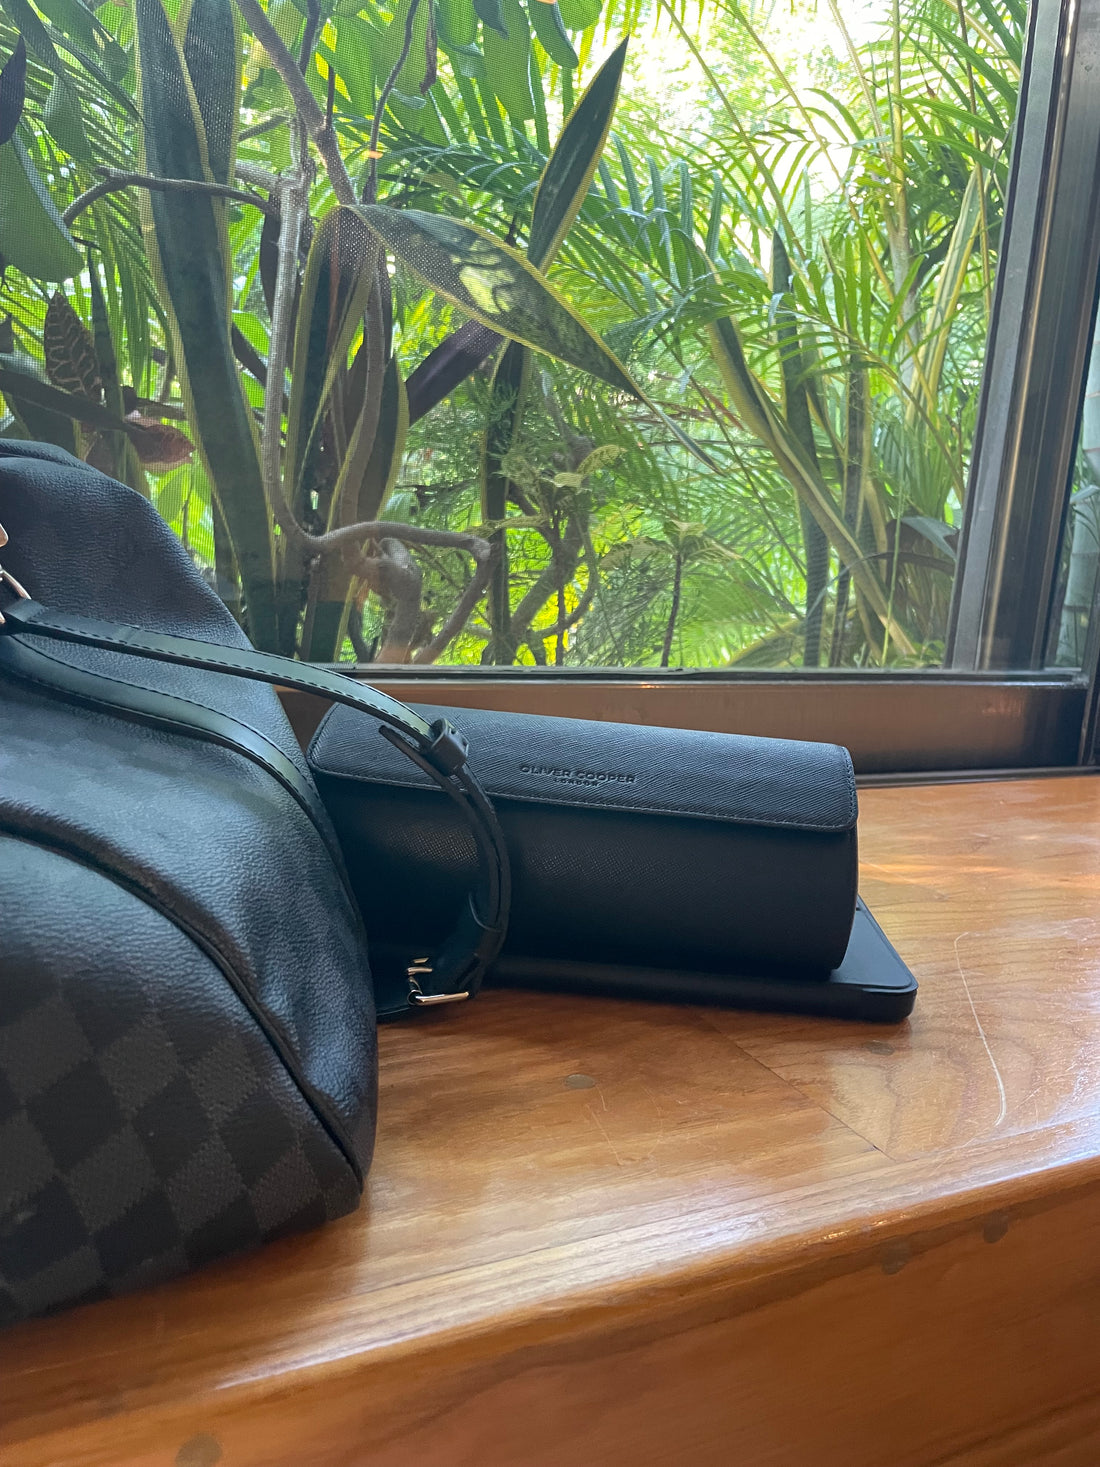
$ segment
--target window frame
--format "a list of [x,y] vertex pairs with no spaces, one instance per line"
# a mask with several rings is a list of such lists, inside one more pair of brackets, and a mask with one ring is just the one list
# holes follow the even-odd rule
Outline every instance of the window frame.
[[[357,666],[354,674],[408,701],[837,741],[848,746],[863,777],[1077,769],[1100,763],[1100,609],[1093,614],[1088,665],[1080,671],[1044,670],[1100,273],[1100,107],[1087,92],[1100,67],[1100,0],[1031,0],[1004,226],[943,669],[908,672],[652,670]],[[317,699],[287,693],[285,702],[300,737],[307,738],[324,709]]]
[[[859,776],[880,776],[916,773],[1071,768],[1080,763],[1081,728],[1087,717],[1087,690],[1083,679],[1042,673],[1013,676],[949,673],[758,674],[750,679],[695,672],[640,677],[636,671],[593,670],[564,675],[554,670],[441,668],[420,670],[362,665],[356,674],[398,700],[419,704],[480,708],[839,743],[850,749]],[[285,691],[283,701],[300,740],[306,743],[326,709],[323,699]]]
[[1095,0],[1033,0],[1002,242],[944,665],[955,670],[1019,670],[1045,667],[1051,642],[1056,583],[1068,518],[1069,498],[1095,318],[1100,251],[1100,111],[1095,102],[1095,74],[1100,62],[1100,4]]

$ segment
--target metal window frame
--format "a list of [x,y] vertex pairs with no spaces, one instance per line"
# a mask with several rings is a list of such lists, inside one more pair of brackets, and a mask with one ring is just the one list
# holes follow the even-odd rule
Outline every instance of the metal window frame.
[[[1091,79],[1100,73],[1100,0],[1031,0],[1005,221],[943,670],[902,673],[674,671],[360,667],[357,672],[394,696],[413,701],[835,741],[848,746],[863,777],[967,777],[1003,770],[1055,770],[1100,764],[1100,608],[1093,620],[1089,666],[1079,674],[1043,671],[1100,270],[1100,91]],[[289,693],[284,699],[298,734],[305,740],[325,709],[320,701]]]
[[1089,645],[1086,651],[1087,694],[1082,722],[1078,761],[1080,765],[1087,767],[1100,766],[1100,589],[1098,589],[1097,601],[1093,608],[1089,637]]
[[[363,667],[358,671],[381,690],[402,701],[448,707],[474,707],[670,727],[692,728],[839,743],[850,749],[857,772],[864,776],[1064,768],[1076,765],[1087,692],[1082,680],[1041,674],[1008,678],[998,675],[936,673],[872,674],[780,673],[744,681],[699,672],[642,679],[636,672],[595,671],[578,677],[524,670],[438,669],[431,672]],[[328,705],[308,695],[285,692],[283,700],[300,741],[307,743]]]
[[1032,0],[1002,244],[944,665],[955,670],[1035,670],[1045,665],[1095,313],[1100,256],[1100,107],[1095,78],[1100,62],[1100,0]]

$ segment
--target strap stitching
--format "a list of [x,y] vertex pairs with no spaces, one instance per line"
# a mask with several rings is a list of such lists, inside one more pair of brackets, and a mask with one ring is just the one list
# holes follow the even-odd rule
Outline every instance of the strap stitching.
[[[36,625],[45,636],[51,628],[85,643],[107,644],[110,648],[124,652],[139,648],[158,655],[156,659],[181,664],[205,665],[256,680],[250,674],[291,687],[297,686],[318,694],[344,700],[348,704],[394,725],[413,738],[422,739],[430,731],[422,719],[423,728],[389,711],[386,705],[401,706],[386,694],[378,694],[379,701],[367,696],[342,691],[336,684],[343,682],[355,688],[354,680],[336,675],[305,675],[296,671],[286,673],[265,670],[262,664],[268,655],[240,649],[243,660],[251,656],[259,660],[251,669],[247,664],[208,655],[205,650],[172,653],[171,649],[160,649],[155,641],[146,639],[139,628],[132,629],[137,635],[130,639],[82,630],[80,625],[51,613],[48,619],[22,614],[17,607],[6,613],[9,620],[33,632]],[[220,645],[166,633],[152,635],[171,637],[192,647],[215,649]],[[285,660],[293,669],[302,665]]]
[[[100,647],[201,670],[224,671],[250,680],[285,685],[328,697],[395,728],[412,742],[404,751],[428,773],[438,773],[440,784],[457,799],[472,824],[494,893],[494,915],[500,919],[497,928],[502,942],[508,911],[509,863],[507,848],[488,800],[467,765],[447,773],[425,757],[432,726],[394,699],[370,689],[374,697],[359,695],[352,680],[329,674],[303,675],[289,659],[163,633],[142,634],[142,629],[127,625],[102,624],[91,618],[68,619],[33,601],[20,603],[6,612],[8,624],[22,631]],[[481,955],[477,945],[464,961],[465,981],[471,992],[476,991],[489,958]],[[211,650],[236,653],[236,658],[209,656]],[[187,650],[175,650],[165,642]]]
[[261,732],[252,726],[196,699],[179,697],[139,682],[129,683],[106,674],[74,666],[35,647],[30,647],[18,636],[10,639],[22,648],[62,668],[122,688],[128,688],[199,709],[247,731],[280,756],[294,772],[294,782],[259,750],[252,750],[226,735],[224,739],[209,731],[165,714],[147,713],[118,704],[100,701],[91,693],[72,693],[31,672],[0,662],[0,669],[22,681],[54,694],[60,693],[84,700],[93,707],[122,714],[132,714],[136,720],[154,722],[164,727],[182,730],[184,734],[236,753],[263,769],[288,792],[303,811],[332,855],[331,842],[318,821],[320,810],[312,808],[315,803],[323,808],[323,802],[309,800],[294,787],[303,780],[291,759]]

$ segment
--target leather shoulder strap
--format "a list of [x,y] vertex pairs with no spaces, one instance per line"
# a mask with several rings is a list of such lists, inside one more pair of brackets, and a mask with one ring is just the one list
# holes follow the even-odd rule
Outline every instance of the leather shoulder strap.
[[467,765],[468,743],[444,718],[430,724],[397,700],[355,680],[280,656],[157,632],[56,611],[21,597],[3,605],[0,634],[19,639],[23,634],[103,648],[140,657],[244,678],[313,693],[357,709],[383,724],[379,731],[436,782],[461,808],[475,836],[479,857],[479,880],[454,932],[433,959],[408,956],[409,1003],[437,1004],[475,995],[486,970],[498,954],[505,935],[511,890],[510,865],[503,835],[491,804]]

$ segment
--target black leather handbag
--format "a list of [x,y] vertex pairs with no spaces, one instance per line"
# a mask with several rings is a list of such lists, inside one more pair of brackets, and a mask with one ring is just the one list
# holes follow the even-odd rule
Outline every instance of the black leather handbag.
[[[832,745],[464,709],[461,722],[471,741],[471,764],[495,805],[511,855],[513,890],[508,935],[488,977],[491,981],[592,993],[747,1006],[895,1022],[912,1010],[917,983],[857,895],[857,797],[848,751]],[[376,737],[370,719],[339,705],[326,714],[309,748],[309,762],[338,834],[376,952],[434,944],[447,911],[461,906],[474,854],[461,823],[425,778]],[[404,1004],[401,985],[378,985],[379,1011],[396,1011]],[[424,719],[447,717],[459,710],[420,707]]]
[[422,951],[394,956],[406,1006],[474,993],[503,936],[509,893],[508,859],[494,814],[466,764],[466,744],[447,721],[429,722],[363,684],[253,650],[172,533],[143,498],[52,446],[0,441],[0,456],[0,842],[0,1323],[134,1288],[355,1208],[372,1152],[376,1104],[375,1011],[363,928],[330,824],[270,682],[324,694],[360,710],[450,803],[478,852],[475,887],[434,957]]
[[[44,445],[2,441],[0,452],[0,824],[0,1324],[137,1287],[355,1208],[372,1151],[376,1102],[375,1016],[471,997],[485,978],[534,986],[899,1019],[913,1006],[914,980],[856,896],[856,800],[850,760],[837,747],[462,710],[477,743],[472,757],[445,709],[411,709],[360,683],[254,650],[148,502],[67,454]],[[334,701],[309,752],[328,814],[269,683],[315,692]],[[360,908],[372,936],[369,967]]]

